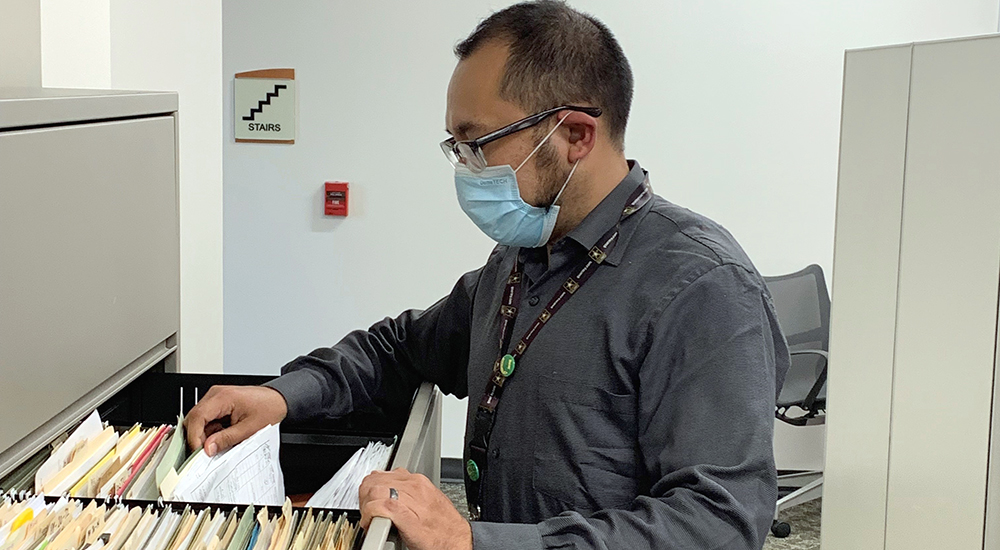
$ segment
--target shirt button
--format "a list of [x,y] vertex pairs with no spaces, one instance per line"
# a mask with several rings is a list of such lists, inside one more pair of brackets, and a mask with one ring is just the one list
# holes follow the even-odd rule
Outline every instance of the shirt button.
[[499,458],[500,454],[500,453],[499,449],[493,449],[491,455],[495,458]]
[[537,296],[533,296],[528,299],[529,306],[536,306],[539,302],[539,297]]

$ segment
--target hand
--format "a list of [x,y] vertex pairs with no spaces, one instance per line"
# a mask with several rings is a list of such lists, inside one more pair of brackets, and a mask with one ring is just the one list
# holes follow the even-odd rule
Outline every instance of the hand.
[[268,425],[280,423],[287,414],[287,405],[283,397],[278,391],[266,386],[213,386],[186,416],[184,422],[188,443],[192,449],[204,448],[207,456],[213,456],[218,452],[226,450],[239,443]]
[[[425,476],[411,473],[401,467],[389,472],[373,472],[363,480],[359,490],[360,507],[362,512],[361,527],[367,529],[374,517],[384,517],[390,519],[400,532],[407,547],[412,550],[472,550],[472,536],[471,525],[458,511],[450,500]],[[390,498],[390,487],[398,492],[398,501]]]

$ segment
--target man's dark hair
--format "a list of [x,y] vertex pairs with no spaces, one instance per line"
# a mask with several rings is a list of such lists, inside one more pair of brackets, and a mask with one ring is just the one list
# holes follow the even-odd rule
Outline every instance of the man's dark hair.
[[465,59],[487,42],[499,41],[508,45],[509,55],[500,85],[499,96],[532,112],[536,112],[561,105],[584,103],[600,107],[612,141],[620,151],[624,149],[624,136],[633,93],[633,78],[627,58],[611,31],[595,17],[579,12],[558,0],[540,0],[516,4],[495,13],[483,20],[469,36],[455,47],[455,53],[460,60]]

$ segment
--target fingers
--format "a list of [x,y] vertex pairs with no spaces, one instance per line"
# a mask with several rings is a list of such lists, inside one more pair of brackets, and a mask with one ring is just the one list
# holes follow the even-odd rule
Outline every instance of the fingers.
[[206,439],[213,434],[223,430],[226,426],[224,425],[223,421],[215,420],[217,421],[212,421],[205,425],[204,432],[204,438]]
[[398,480],[401,481],[411,480],[409,479],[415,475],[402,468],[398,468],[391,471],[372,471],[365,477],[362,483],[379,483]]
[[395,488],[401,495],[405,493],[413,496],[413,491],[409,489],[413,482],[414,475],[402,468],[398,468],[390,472],[380,471],[374,471],[364,478],[359,488],[359,501],[362,505],[367,501],[383,498],[387,498],[389,494],[389,487]]
[[[287,405],[282,395],[272,388],[257,386],[213,386],[204,397],[188,414],[185,421],[188,443],[193,450],[204,446],[207,455],[212,456],[235,445],[269,424],[279,424],[287,414]],[[231,426],[227,427],[218,421],[227,418]]]
[[374,498],[377,498],[374,492],[375,488],[382,485],[374,475],[378,472],[374,472],[363,479],[359,487],[359,502],[362,506],[366,503]]
[[206,439],[205,429],[207,424],[229,415],[232,410],[232,403],[220,395],[221,389],[214,385],[200,401],[186,416],[184,423],[186,431],[188,445],[193,449],[201,448],[204,444]]
[[265,426],[258,426],[253,424],[247,420],[243,419],[233,423],[230,427],[212,434],[205,440],[205,451],[208,456],[213,456],[219,452],[224,451],[243,441]]
[[[367,476],[364,482],[365,499],[361,504],[361,527],[369,531],[374,518],[380,517],[389,519],[398,530],[406,546],[415,549],[446,548],[456,550],[472,550],[471,526],[446,496],[424,476],[398,470],[391,472],[377,472]],[[399,500],[390,498],[390,487],[398,490]]]
[[[472,539],[471,526],[447,497],[427,477],[420,474],[412,474],[402,468],[388,472],[373,472],[363,479],[359,492],[361,515],[360,527],[368,530],[374,518],[381,517],[389,519],[398,530],[406,546],[415,549],[446,548],[457,550],[472,550]],[[398,500],[390,498],[392,487],[398,492]]]
[[405,532],[415,525],[418,520],[416,515],[409,507],[397,500],[385,498],[370,501],[362,507],[362,515],[360,526],[367,530],[373,518],[378,517],[382,517],[390,519],[393,523],[401,532]]

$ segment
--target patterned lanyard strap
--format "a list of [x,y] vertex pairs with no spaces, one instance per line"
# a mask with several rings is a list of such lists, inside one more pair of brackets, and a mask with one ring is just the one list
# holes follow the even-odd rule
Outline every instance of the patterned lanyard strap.
[[487,452],[495,418],[496,410],[502,396],[505,382],[514,374],[515,367],[543,327],[590,278],[615,247],[620,236],[620,227],[622,222],[641,208],[650,200],[652,193],[647,176],[642,185],[636,188],[628,200],[617,223],[607,231],[589,252],[586,262],[566,280],[509,354],[504,352],[509,349],[520,302],[523,276],[520,257],[515,261],[506,284],[499,313],[500,323],[499,354],[475,415],[472,436],[469,441],[465,475],[467,497],[471,519],[478,520],[480,516],[481,488],[480,481],[487,466]]

